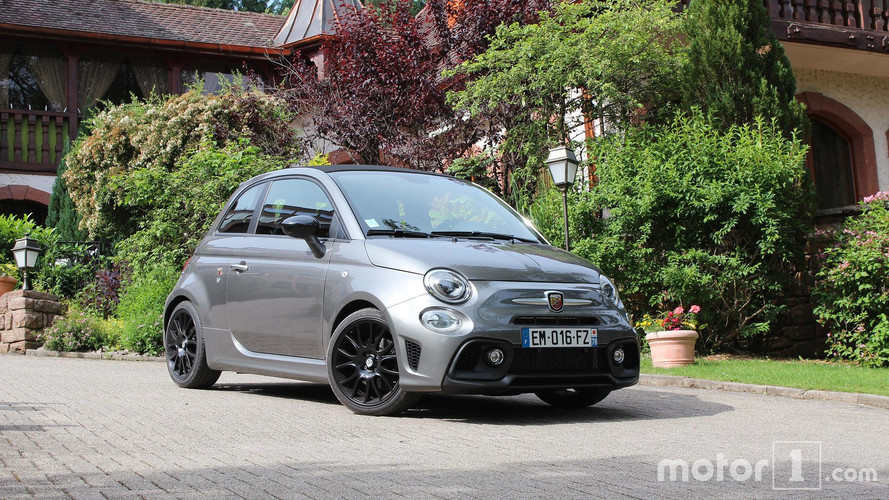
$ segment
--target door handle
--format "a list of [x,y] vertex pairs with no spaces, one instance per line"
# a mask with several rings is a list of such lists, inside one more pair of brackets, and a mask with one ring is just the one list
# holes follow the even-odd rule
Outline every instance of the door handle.
[[242,261],[241,263],[237,264],[232,264],[230,265],[230,269],[234,270],[236,273],[240,273],[245,272],[249,270],[249,266],[245,263],[247,262]]

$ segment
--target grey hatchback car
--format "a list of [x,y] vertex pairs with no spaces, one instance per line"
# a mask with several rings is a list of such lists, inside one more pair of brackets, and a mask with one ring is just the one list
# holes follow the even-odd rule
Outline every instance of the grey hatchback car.
[[255,177],[235,191],[192,256],[166,303],[164,318],[165,357],[172,380],[183,388],[209,388],[225,370],[328,383],[341,403],[360,415],[393,415],[410,408],[422,394],[436,392],[501,395],[532,392],[548,404],[560,407],[585,407],[599,402],[613,390],[638,383],[639,343],[614,285],[593,264],[549,244],[533,226],[493,194],[474,184],[448,176],[392,167],[352,166],[293,167]]

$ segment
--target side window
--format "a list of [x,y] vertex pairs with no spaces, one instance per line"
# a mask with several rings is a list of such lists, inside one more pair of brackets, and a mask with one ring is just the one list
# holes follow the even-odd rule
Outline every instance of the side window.
[[224,233],[247,233],[249,229],[258,200],[266,184],[263,183],[252,187],[241,194],[237,200],[232,205],[221,221],[218,231]]
[[333,206],[323,189],[312,181],[304,179],[281,179],[273,182],[261,210],[259,222],[256,230],[257,234],[283,235],[280,224],[288,218],[299,215],[307,215],[317,217],[321,224],[321,232],[318,237],[329,237],[331,224],[334,219]]

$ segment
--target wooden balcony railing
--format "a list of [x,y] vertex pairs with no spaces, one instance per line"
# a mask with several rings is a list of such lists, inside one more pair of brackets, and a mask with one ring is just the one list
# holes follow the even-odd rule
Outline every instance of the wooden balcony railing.
[[0,109],[0,171],[37,172],[55,172],[62,153],[65,139],[69,137],[70,114],[46,111],[16,110]]
[[790,21],[802,21],[840,27],[877,31],[887,31],[887,26],[889,19],[889,0],[771,0],[767,2],[772,18]]
[[[889,52],[889,0],[762,0],[772,19],[772,30],[775,36],[782,40],[796,41],[874,51]],[[681,10],[695,0],[679,0],[677,7]]]

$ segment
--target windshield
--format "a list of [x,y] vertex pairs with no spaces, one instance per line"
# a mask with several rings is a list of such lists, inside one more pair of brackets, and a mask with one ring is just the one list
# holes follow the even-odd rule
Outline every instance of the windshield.
[[451,177],[410,173],[371,171],[342,171],[330,173],[347,198],[365,233],[370,236],[389,234],[395,236],[435,236],[502,237],[537,242],[542,242],[536,234],[519,215],[493,194],[472,184]]

